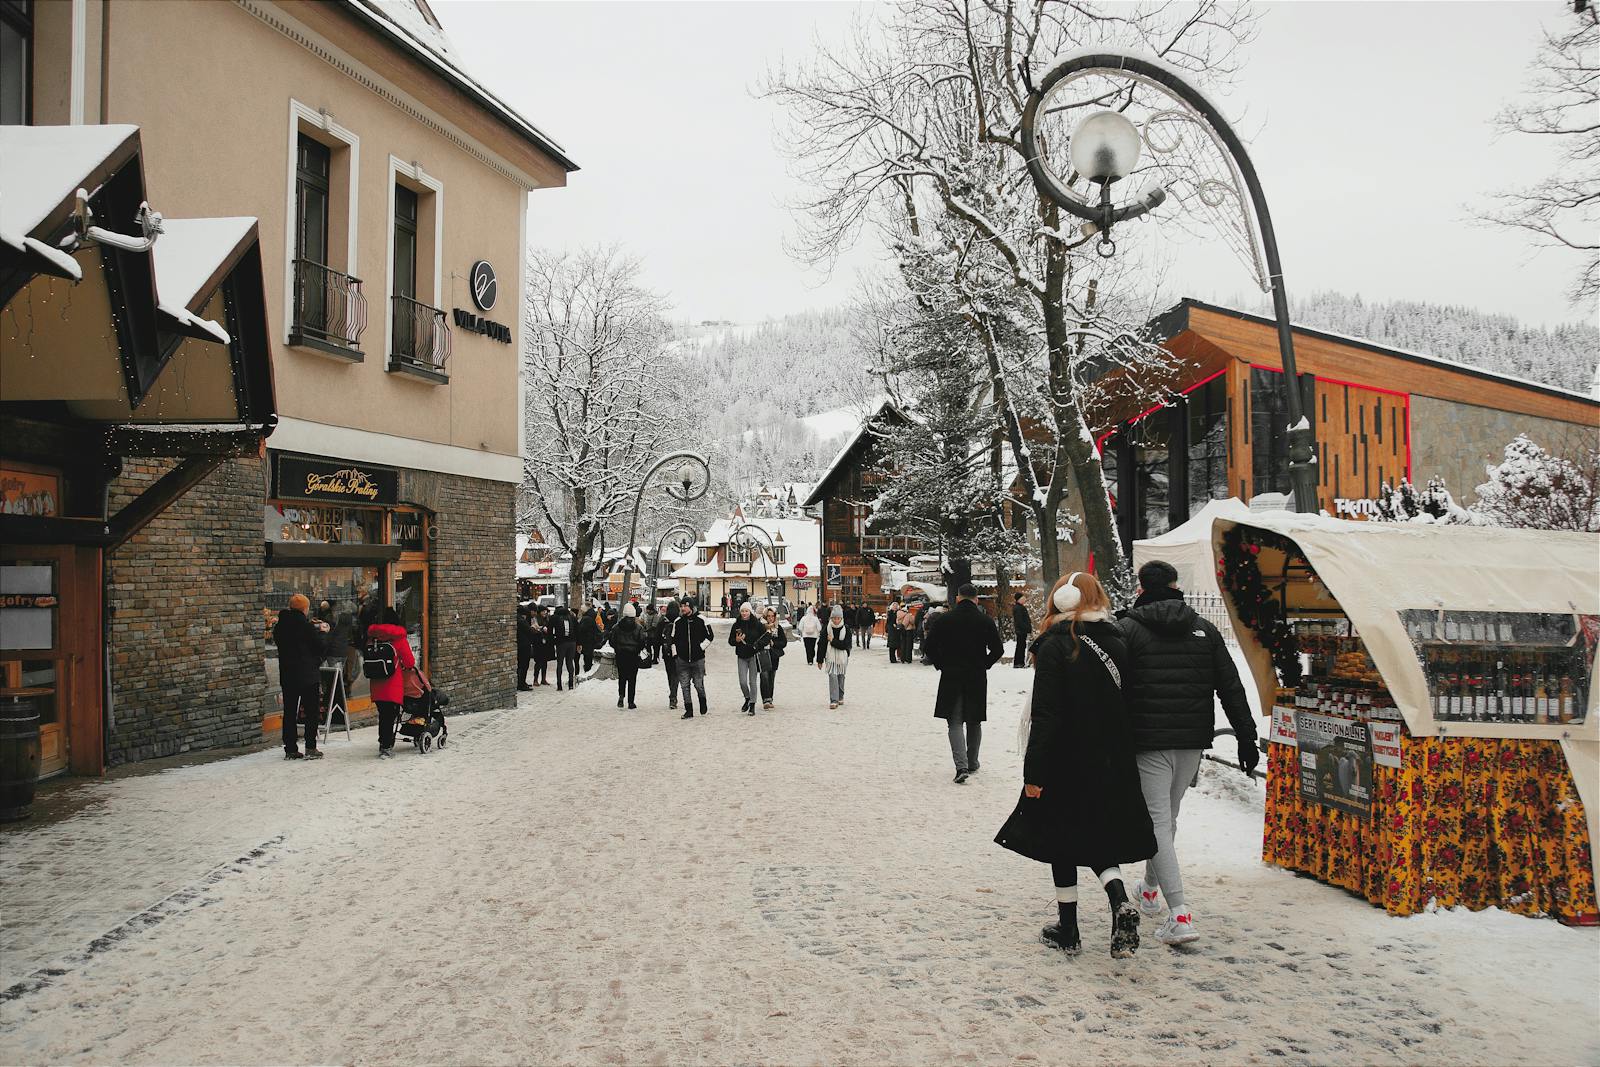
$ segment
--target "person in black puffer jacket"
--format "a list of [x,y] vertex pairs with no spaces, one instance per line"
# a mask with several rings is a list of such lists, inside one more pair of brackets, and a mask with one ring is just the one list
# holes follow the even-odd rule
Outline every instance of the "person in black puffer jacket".
[[1212,745],[1215,697],[1219,699],[1238,740],[1240,766],[1248,773],[1260,762],[1256,731],[1239,673],[1219,631],[1190,607],[1177,587],[1177,570],[1165,561],[1150,561],[1139,569],[1140,595],[1119,621],[1133,667],[1128,703],[1143,793],[1155,831],[1159,851],[1146,865],[1144,879],[1136,884],[1137,903],[1147,917],[1160,914],[1163,893],[1172,915],[1154,936],[1166,944],[1183,944],[1196,939],[1174,850],[1177,815],[1184,793],[1195,778],[1203,752]]
[[636,617],[637,608],[631,603],[624,606],[621,617],[609,634],[608,639],[614,649],[618,688],[617,708],[636,709],[636,683],[642,657],[647,645],[648,635]]

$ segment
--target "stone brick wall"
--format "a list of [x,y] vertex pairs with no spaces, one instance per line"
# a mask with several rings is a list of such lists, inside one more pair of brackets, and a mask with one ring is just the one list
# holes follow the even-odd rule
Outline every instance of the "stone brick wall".
[[[254,458],[227,461],[107,559],[112,617],[110,648],[112,704],[109,748],[111,765],[202,749],[245,744],[261,740],[265,645],[260,623],[259,595],[262,583],[262,509],[265,498],[264,463]],[[112,514],[176,464],[171,460],[128,460],[123,473],[111,486]]]
[[1434,476],[1442,477],[1457,502],[1465,506],[1476,499],[1475,488],[1485,481],[1485,467],[1502,462],[1506,445],[1522,432],[1549,451],[1563,452],[1573,441],[1586,440],[1593,447],[1596,431],[1563,422],[1422,396],[1411,396],[1411,480],[1421,486]]
[[434,510],[438,537],[430,543],[429,625],[431,680],[451,697],[450,713],[492,709],[515,704],[515,644],[514,519],[514,484],[402,469],[399,498]]

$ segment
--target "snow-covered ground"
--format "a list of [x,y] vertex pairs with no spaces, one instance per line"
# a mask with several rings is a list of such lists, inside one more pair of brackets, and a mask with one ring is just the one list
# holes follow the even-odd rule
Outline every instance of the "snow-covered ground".
[[1493,912],[1393,919],[1342,892],[1259,863],[1261,785],[1208,763],[1185,811],[1181,851],[1203,941],[1183,952],[1148,942],[1132,962],[1111,961],[1099,908],[1085,907],[1085,955],[1070,960],[1039,944],[1038,928],[1053,916],[1049,872],[990,843],[1018,793],[1017,704],[1030,673],[997,666],[981,774],[955,787],[942,726],[931,717],[932,670],[886,664],[881,648],[856,656],[844,708],[827,711],[825,679],[792,654],[783,663],[777,711],[742,717],[729,651],[718,644],[711,669],[712,715],[685,722],[666,710],[661,670],[644,672],[641,711],[617,711],[610,683],[524,694],[519,708],[455,719],[448,750],[377,762],[372,730],[331,742],[324,761],[287,763],[275,752],[90,786],[98,801],[69,821],[0,835],[0,1062],[164,1063],[908,1063],[991,1062],[1592,1063],[1600,1059],[1600,933]]

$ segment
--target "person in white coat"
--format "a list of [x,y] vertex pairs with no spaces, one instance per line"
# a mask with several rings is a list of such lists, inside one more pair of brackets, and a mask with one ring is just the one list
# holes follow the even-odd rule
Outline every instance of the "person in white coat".
[[799,625],[799,632],[805,647],[807,662],[809,666],[817,661],[817,643],[823,628],[814,606],[806,608],[806,612]]
[[818,668],[826,671],[829,683],[830,709],[837,709],[844,701],[844,684],[852,645],[853,633],[841,606],[835,603],[831,610],[829,621],[823,632],[816,662]]

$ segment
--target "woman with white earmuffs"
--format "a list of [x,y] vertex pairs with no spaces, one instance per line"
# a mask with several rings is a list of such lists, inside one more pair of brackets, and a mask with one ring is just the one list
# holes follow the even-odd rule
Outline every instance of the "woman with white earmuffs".
[[1132,957],[1139,944],[1139,911],[1126,894],[1119,864],[1147,859],[1157,851],[1153,828],[1143,796],[1123,694],[1129,681],[1130,661],[1120,631],[1110,617],[1110,599],[1092,574],[1072,573],[1055,583],[1047,603],[1048,611],[1032,648],[1035,670],[1025,751],[1023,792],[1012,815],[995,839],[1002,846],[1052,867],[1059,921],[1042,929],[1044,942],[1075,956],[1082,948],[1077,925],[1078,867],[1094,870],[1108,897],[1112,922],[1110,953],[1114,958]]

